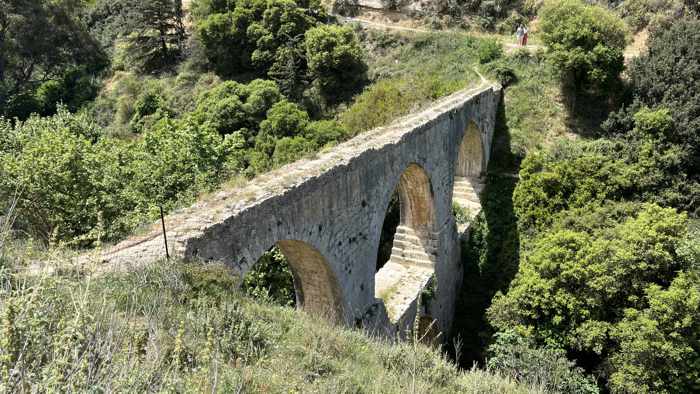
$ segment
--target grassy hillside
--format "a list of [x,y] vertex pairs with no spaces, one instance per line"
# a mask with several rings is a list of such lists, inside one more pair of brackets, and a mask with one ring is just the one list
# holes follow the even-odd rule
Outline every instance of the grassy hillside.
[[163,261],[156,265],[128,273],[88,277],[84,269],[61,264],[52,274],[29,274],[6,258],[0,266],[0,392],[58,392],[94,390],[113,392],[223,392],[418,393],[532,393],[540,391],[517,384],[498,374],[478,370],[461,371],[436,350],[420,344],[386,342],[366,336],[363,332],[331,326],[322,319],[313,318],[295,310],[249,299],[236,292],[236,280],[225,267],[192,265]]

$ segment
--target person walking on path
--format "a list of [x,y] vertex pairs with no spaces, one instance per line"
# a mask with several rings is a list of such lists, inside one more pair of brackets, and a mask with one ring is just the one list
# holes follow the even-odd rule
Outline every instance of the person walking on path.
[[523,25],[519,25],[516,31],[516,35],[515,33],[518,43],[518,45],[522,46],[523,45],[524,29]]
[[523,27],[522,45],[522,46],[526,46],[527,44],[528,39],[528,35],[529,31],[527,27]]

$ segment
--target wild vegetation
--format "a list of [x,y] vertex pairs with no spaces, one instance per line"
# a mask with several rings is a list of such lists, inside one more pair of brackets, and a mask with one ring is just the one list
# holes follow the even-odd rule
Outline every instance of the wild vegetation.
[[[193,1],[186,11],[179,0],[10,1],[0,3],[0,386],[0,391],[169,391],[474,392],[695,392],[700,390],[700,123],[700,26],[697,2],[680,0],[603,2],[563,1],[456,1],[430,15],[435,27],[452,23],[511,35],[515,27],[537,16],[535,34],[545,49],[504,51],[498,39],[449,34],[380,33],[336,24],[319,2],[282,0]],[[463,250],[465,275],[451,352],[470,372],[460,371],[438,350],[417,343],[386,343],[354,330],[341,330],[292,310],[295,298],[291,273],[278,249],[270,250],[246,278],[235,278],[222,266],[201,267],[175,262],[94,277],[55,253],[62,247],[89,248],[122,238],[159,213],[190,203],[201,193],[235,184],[403,116],[438,98],[481,81],[477,71],[505,87],[480,215],[469,219],[472,230]],[[632,33],[647,28],[650,37],[643,55],[625,64],[622,52]],[[399,209],[397,200],[388,210],[378,264],[387,259]],[[52,261],[49,272],[39,272],[35,260]],[[467,214],[455,208],[456,220],[465,222]]]
[[[475,285],[464,292],[462,310],[465,318],[486,308],[486,323],[462,322],[468,362],[485,358],[492,362],[513,349],[502,345],[505,337],[513,345],[521,343],[539,352],[565,355],[594,378],[599,388],[613,392],[692,392],[698,390],[698,332],[700,235],[697,231],[698,154],[695,150],[697,130],[687,114],[697,110],[696,44],[691,31],[698,21],[691,15],[671,25],[659,25],[651,34],[647,51],[631,63],[620,86],[624,94],[614,96],[621,104],[606,102],[599,104],[613,109],[606,121],[581,123],[581,110],[561,104],[546,86],[553,86],[567,93],[567,86],[554,77],[563,69],[560,54],[565,46],[553,37],[543,38],[547,51],[533,56],[517,52],[499,66],[513,71],[514,81],[506,90],[505,109],[497,135],[497,144],[484,196],[484,208],[467,247],[469,266],[465,280]],[[573,2],[551,2],[542,9],[539,26],[556,25],[565,18],[546,19],[559,12],[584,18],[588,12],[605,13],[603,9],[584,11],[587,6]],[[530,106],[521,90],[535,81],[541,98],[552,104],[548,112]],[[589,392],[588,380],[574,379],[575,390],[563,379],[556,385],[560,391]],[[508,170],[520,172],[517,185],[500,174]],[[577,40],[567,57],[587,47],[586,40]],[[542,119],[550,127],[545,134],[536,132],[543,126],[529,122]],[[524,354],[521,359],[538,364],[538,356]],[[502,200],[511,184],[512,200]],[[470,335],[464,328],[479,331],[481,336]],[[527,376],[528,367],[521,364],[520,371]],[[608,95],[607,87],[594,88]],[[585,24],[595,30],[595,23]]]
[[113,392],[332,392],[344,393],[361,391],[391,393],[416,392],[529,393],[543,392],[539,387],[519,384],[496,371],[461,371],[442,354],[420,343],[393,343],[371,338],[361,331],[340,328],[292,309],[245,297],[235,289],[239,283],[226,267],[163,262],[131,272],[91,278],[79,270],[66,265],[61,273],[48,277],[19,275],[6,260],[0,269],[0,296],[3,304],[0,325],[0,392],[80,392],[98,390]]

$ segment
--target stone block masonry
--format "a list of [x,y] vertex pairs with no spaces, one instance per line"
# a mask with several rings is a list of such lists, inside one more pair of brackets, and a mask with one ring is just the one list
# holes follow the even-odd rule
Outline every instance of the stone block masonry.
[[[264,252],[277,245],[291,263],[300,308],[351,325],[361,324],[384,335],[401,335],[411,328],[414,321],[433,321],[433,328],[445,333],[450,329],[462,274],[457,227],[452,212],[453,201],[478,209],[478,200],[474,196],[478,181],[488,162],[497,108],[500,98],[500,87],[483,85],[478,88],[459,92],[438,101],[423,111],[400,119],[391,125],[364,133],[310,159],[299,161],[258,177],[242,187],[218,192],[166,217],[167,233],[172,256],[188,260],[225,263],[242,276],[255,264]],[[99,258],[112,269],[162,260],[165,254],[160,226],[154,225],[145,235],[131,238],[103,252]],[[381,230],[393,191],[399,192],[401,217],[389,262],[376,273],[376,264]]]

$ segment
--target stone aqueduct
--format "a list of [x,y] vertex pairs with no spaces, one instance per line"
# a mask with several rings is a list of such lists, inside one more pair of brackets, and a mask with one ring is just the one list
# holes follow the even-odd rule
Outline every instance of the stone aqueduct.
[[[192,260],[224,262],[243,276],[264,252],[277,245],[291,264],[299,306],[310,313],[321,314],[352,325],[359,324],[386,335],[405,333],[415,321],[432,322],[435,329],[445,332],[450,329],[462,274],[459,237],[465,228],[458,229],[452,211],[453,201],[474,211],[480,208],[475,191],[479,189],[478,179],[488,162],[497,108],[501,92],[499,86],[483,86],[446,97],[420,113],[403,118],[390,126],[364,133],[313,158],[294,163],[259,177],[240,188],[218,192],[185,209],[165,217],[171,256]],[[165,254],[159,223],[145,235],[127,240],[102,253],[100,259],[105,263],[123,266],[161,260]],[[390,260],[375,273],[382,225],[394,190],[398,192],[400,203],[400,224],[395,235]],[[427,288],[434,294],[425,298]]]

